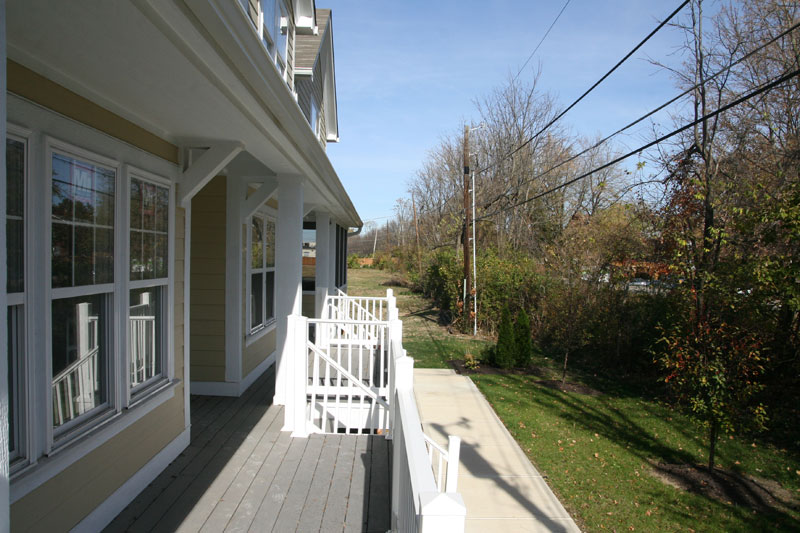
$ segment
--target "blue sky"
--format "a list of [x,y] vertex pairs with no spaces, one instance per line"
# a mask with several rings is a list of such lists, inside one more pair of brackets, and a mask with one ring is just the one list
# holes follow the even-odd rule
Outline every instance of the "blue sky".
[[[396,199],[405,197],[408,184],[427,154],[443,136],[459,130],[462,121],[479,122],[473,101],[488,94],[519,70],[564,4],[564,0],[496,1],[376,1],[340,0],[332,3],[318,2],[318,7],[332,7],[333,15],[340,144],[328,144],[328,154],[364,222],[392,215]],[[538,64],[541,68],[540,87],[554,95],[562,108],[569,104],[608,70],[681,2],[648,0],[572,0],[521,76],[530,79]],[[681,38],[676,30],[667,26],[562,120],[575,133],[590,136],[609,133],[677,94],[670,76],[645,60],[647,56],[673,65],[681,59],[673,53]],[[642,129],[623,140],[630,149],[639,144],[646,132]],[[658,118],[666,126],[669,117]]]

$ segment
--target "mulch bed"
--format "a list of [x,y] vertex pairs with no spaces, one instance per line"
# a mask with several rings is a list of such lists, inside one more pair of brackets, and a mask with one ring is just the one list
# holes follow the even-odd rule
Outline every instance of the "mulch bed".
[[[471,375],[475,374],[492,375],[530,375],[542,377],[547,374],[542,368],[534,366],[527,368],[520,368],[502,369],[493,367],[485,364],[473,369],[465,368],[463,360],[449,360],[448,362],[454,369],[458,373],[462,375]],[[562,385],[561,380],[539,380],[533,382],[538,385],[563,392],[569,392],[592,396],[600,396],[602,393],[590,387],[577,383],[567,382]]]
[[800,503],[791,492],[783,488],[778,482],[756,478],[729,470],[717,469],[709,472],[704,465],[670,464],[651,462],[652,472],[661,481],[683,490],[700,494],[724,503],[746,507],[759,512],[785,512],[789,509],[799,509]]

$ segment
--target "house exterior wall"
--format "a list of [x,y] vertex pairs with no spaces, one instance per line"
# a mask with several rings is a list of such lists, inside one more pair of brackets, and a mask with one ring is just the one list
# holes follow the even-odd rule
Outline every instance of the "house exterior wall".
[[192,381],[225,382],[225,306],[226,250],[225,237],[226,211],[226,177],[217,175],[192,199],[192,207],[190,304],[191,360],[190,374]]
[[309,318],[316,318],[315,313],[315,293],[304,293],[302,297],[302,315]]
[[[73,528],[110,500],[113,494],[159,457],[163,458],[163,452],[176,443],[182,434],[188,435],[184,383],[177,383],[173,386],[148,398],[111,418],[93,432],[63,446],[56,455],[32,457],[38,463],[20,471],[12,478],[10,514],[12,531],[61,531]],[[166,141],[150,134],[132,123],[75,94],[22,66],[9,62],[9,122],[30,129],[35,139],[47,134],[79,147],[155,173],[169,179],[177,175],[177,148]],[[174,246],[167,252],[174,261],[169,295],[172,301],[172,339],[174,377],[182,379],[184,370],[184,263],[185,211],[176,207],[173,216]],[[41,144],[36,140],[34,158],[44,159]],[[32,360],[41,356],[30,347],[25,356]],[[39,188],[31,187],[27,194],[44,194]],[[110,356],[117,360],[122,360],[112,347]],[[33,165],[30,172],[41,172],[41,167]],[[125,183],[123,174],[116,183]],[[26,239],[26,246],[37,246]]]
[[245,347],[243,355],[243,376],[247,376],[251,372],[268,357],[276,351],[276,329],[273,328],[255,341]]

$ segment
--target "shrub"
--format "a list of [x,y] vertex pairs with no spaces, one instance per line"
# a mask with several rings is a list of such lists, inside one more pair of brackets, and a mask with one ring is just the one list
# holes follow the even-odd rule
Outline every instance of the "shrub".
[[510,312],[508,306],[504,306],[502,312],[498,332],[498,339],[494,355],[494,362],[495,366],[505,369],[512,367],[516,360],[516,346],[512,321]]
[[348,268],[354,269],[356,268],[360,268],[359,258],[357,254],[350,254],[348,258],[347,263]]
[[521,308],[518,314],[514,329],[514,334],[516,358],[516,365],[522,367],[526,367],[530,364],[532,351],[532,343],[530,325],[530,320],[524,308]]

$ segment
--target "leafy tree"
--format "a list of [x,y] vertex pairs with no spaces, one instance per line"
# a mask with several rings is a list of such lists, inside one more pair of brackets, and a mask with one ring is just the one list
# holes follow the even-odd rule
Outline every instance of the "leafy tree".
[[530,321],[527,313],[524,308],[521,308],[517,316],[514,329],[516,360],[516,365],[520,367],[526,367],[530,364],[532,351],[532,345]]

